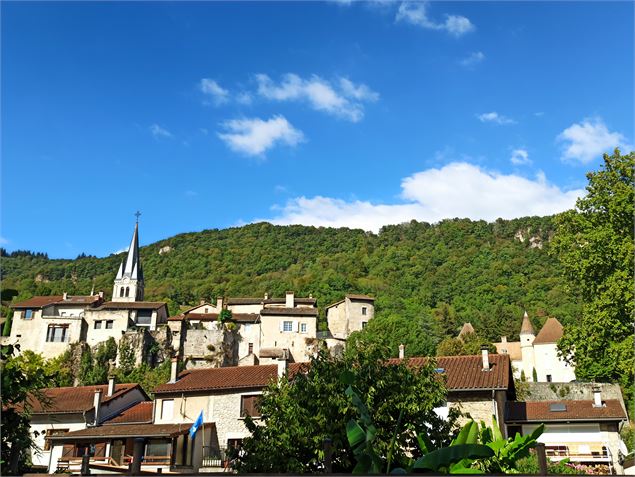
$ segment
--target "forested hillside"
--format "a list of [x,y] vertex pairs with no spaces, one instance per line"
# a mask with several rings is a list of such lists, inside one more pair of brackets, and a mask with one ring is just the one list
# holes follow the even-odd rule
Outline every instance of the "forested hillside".
[[[523,309],[527,309],[538,327],[546,315],[555,316],[564,323],[574,321],[580,312],[579,300],[566,291],[558,261],[549,255],[550,238],[553,234],[552,217],[532,217],[491,223],[462,219],[446,220],[434,225],[416,222],[384,227],[378,235],[359,230],[321,228],[302,226],[274,226],[265,222],[242,227],[183,234],[143,247],[141,253],[146,280],[146,300],[167,300],[173,313],[182,305],[195,304],[201,297],[210,300],[218,296],[261,296],[266,292],[277,297],[292,289],[301,297],[312,293],[321,308],[348,293],[366,293],[376,297],[377,319],[374,328],[385,325],[387,333],[414,333],[421,337],[421,352],[433,352],[438,339],[457,333],[463,322],[469,321],[484,338],[495,340],[501,335],[516,338]],[[111,293],[114,275],[124,254],[114,255],[105,258],[81,257],[75,260],[50,260],[45,256],[20,253],[2,258],[4,301],[14,294],[14,301],[37,294],[88,294],[95,282],[95,289]]]

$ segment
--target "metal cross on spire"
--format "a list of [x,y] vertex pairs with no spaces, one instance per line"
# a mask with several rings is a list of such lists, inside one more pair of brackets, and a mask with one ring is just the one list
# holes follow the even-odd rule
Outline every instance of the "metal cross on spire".
[[137,210],[135,214],[134,214],[136,217],[136,222],[138,225],[139,218],[142,214],[138,211]]

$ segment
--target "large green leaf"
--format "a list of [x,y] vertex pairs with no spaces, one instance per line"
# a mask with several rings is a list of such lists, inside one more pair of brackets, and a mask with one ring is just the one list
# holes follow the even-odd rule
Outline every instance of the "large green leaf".
[[458,444],[436,450],[427,454],[416,461],[413,466],[413,469],[424,470],[438,471],[449,468],[451,464],[456,463],[464,459],[469,459],[488,458],[494,456],[493,450],[486,446],[478,444]]
[[346,426],[346,432],[348,441],[352,448],[354,448],[362,443],[366,440],[366,434],[359,424],[355,421],[350,419]]
[[463,427],[457,436],[450,445],[474,444],[477,442],[478,428],[476,424],[473,420],[469,420]]

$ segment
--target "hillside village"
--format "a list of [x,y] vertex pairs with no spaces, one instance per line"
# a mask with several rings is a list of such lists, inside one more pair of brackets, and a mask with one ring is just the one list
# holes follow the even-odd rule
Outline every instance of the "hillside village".
[[[363,330],[375,315],[374,297],[350,293],[323,308],[328,330],[318,331],[318,301],[311,295],[302,297],[289,290],[283,297],[219,297],[212,303],[205,300],[170,317],[167,303],[144,301],[145,280],[139,250],[139,230],[137,222],[127,254],[114,275],[111,301],[102,291],[85,296],[37,296],[10,305],[14,311],[10,335],[3,338],[3,345],[12,345],[17,352],[33,351],[48,359],[60,356],[74,343],[93,349],[112,339],[120,351],[110,365],[107,384],[44,389],[34,403],[30,427],[38,448],[31,451],[32,466],[46,471],[80,473],[86,464],[94,472],[127,472],[137,456],[138,470],[167,473],[189,473],[229,470],[231,451],[250,435],[244,417],[259,418],[258,398],[270,383],[304,374],[321,349],[334,356],[341,355],[351,334]],[[520,341],[509,341],[504,336],[494,344],[496,354],[483,345],[479,355],[437,356],[435,367],[446,381],[447,399],[434,412],[446,419],[454,409],[462,412],[461,423],[470,418],[498,428],[504,437],[531,433],[541,422],[547,425],[539,441],[545,444],[546,454],[552,462],[563,460],[617,474],[624,473],[624,457],[628,452],[619,435],[628,418],[619,385],[576,382],[575,368],[557,355],[557,343],[564,333],[561,323],[551,316],[537,334],[526,312],[518,321]],[[117,383],[113,370],[121,365],[122,349],[132,350],[134,364],[170,365],[169,379],[148,393],[137,383]],[[403,344],[391,363],[424,366],[430,358],[411,355]],[[472,325],[466,322],[456,339],[465,340],[476,333]],[[189,432],[196,421],[197,432]]]

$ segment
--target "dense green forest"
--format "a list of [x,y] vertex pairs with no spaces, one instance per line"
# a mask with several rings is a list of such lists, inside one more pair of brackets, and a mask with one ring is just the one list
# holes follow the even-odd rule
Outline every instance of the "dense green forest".
[[[529,217],[490,223],[465,219],[446,220],[434,225],[414,221],[384,228],[377,234],[345,228],[338,229],[301,226],[274,226],[264,222],[236,228],[181,234],[141,248],[141,253],[146,281],[146,300],[166,300],[174,314],[180,306],[193,304],[202,298],[213,300],[218,296],[261,296],[266,292],[274,296],[282,296],[286,290],[294,290],[298,296],[313,295],[321,308],[349,293],[365,293],[376,297],[375,331],[384,327],[387,333],[422,336],[419,352],[434,354],[435,346],[443,337],[456,335],[464,322],[471,322],[479,335],[488,340],[497,340],[502,335],[517,338],[523,309],[527,310],[538,327],[547,316],[555,316],[565,324],[577,319],[581,310],[580,299],[567,291],[559,262],[549,252],[554,226],[552,217]],[[2,259],[3,299],[14,301],[36,295],[60,294],[65,291],[71,294],[88,294],[93,286],[110,296],[115,273],[124,254],[100,258],[83,255],[74,260],[51,260],[44,254],[4,254]]]

